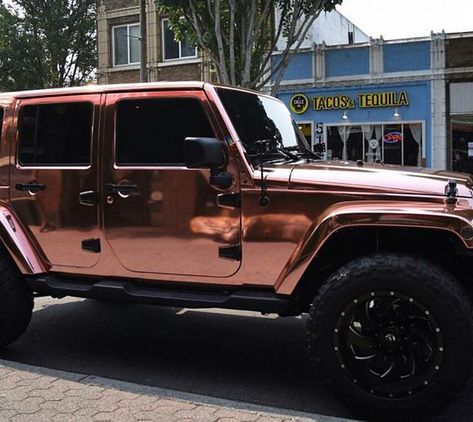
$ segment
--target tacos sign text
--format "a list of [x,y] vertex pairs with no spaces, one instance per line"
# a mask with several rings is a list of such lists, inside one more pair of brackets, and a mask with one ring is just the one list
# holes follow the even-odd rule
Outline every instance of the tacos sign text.
[[[357,106],[360,108],[393,107],[409,106],[408,94],[404,91],[399,92],[389,92],[367,93],[357,94],[356,99],[346,95],[326,96],[322,96],[314,97],[312,101],[314,110],[321,111],[328,110],[349,109],[353,109]],[[292,111],[298,114],[304,114],[308,109],[308,99],[302,94],[295,94],[290,101],[290,107]],[[303,108],[300,103],[302,97],[306,100]]]

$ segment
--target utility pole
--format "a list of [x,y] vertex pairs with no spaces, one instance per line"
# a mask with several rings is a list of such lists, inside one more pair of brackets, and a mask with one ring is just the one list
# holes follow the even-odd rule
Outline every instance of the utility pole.
[[140,50],[141,54],[140,67],[140,82],[148,82],[147,65],[147,30],[146,7],[146,0],[140,0]]

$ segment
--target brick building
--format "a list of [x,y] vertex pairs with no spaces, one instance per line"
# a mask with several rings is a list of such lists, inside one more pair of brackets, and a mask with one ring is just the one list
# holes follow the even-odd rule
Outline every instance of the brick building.
[[[98,77],[99,83],[113,83],[136,82],[140,80],[140,43],[139,0],[99,0],[97,27],[98,53]],[[147,29],[147,65],[149,81],[178,80],[196,80],[215,81],[215,76],[211,71],[211,63],[203,57],[198,50],[184,42],[175,42],[173,33],[169,29],[167,18],[157,14],[157,8],[154,0],[147,0],[146,5]],[[324,42],[328,45],[367,41],[369,37],[337,11],[321,14],[310,30],[304,45],[311,45],[315,42]],[[280,42],[278,47],[282,48],[284,43]]]
[[[138,0],[103,0],[99,2],[97,24],[98,64],[98,83],[115,83],[138,82],[140,78],[140,39],[139,6]],[[210,67],[196,49],[183,42],[176,42],[172,33],[169,28],[167,19],[157,13],[155,1],[147,1],[146,9],[147,27],[147,59],[148,77],[150,81],[167,80],[211,80]]]

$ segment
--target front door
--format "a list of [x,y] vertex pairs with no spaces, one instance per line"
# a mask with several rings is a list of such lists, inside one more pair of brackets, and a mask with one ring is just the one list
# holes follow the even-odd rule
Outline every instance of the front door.
[[98,226],[98,208],[94,202],[81,203],[81,193],[97,191],[97,164],[95,160],[99,119],[100,95],[83,95],[22,100],[18,102],[16,117],[18,129],[13,138],[17,141],[14,146],[14,162],[11,168],[10,195],[11,205],[21,220],[29,229],[43,251],[47,259],[52,265],[74,267],[93,267],[98,261],[99,253],[93,246],[98,244],[99,231]]
[[198,91],[182,92],[176,91],[158,92],[107,95],[104,160],[104,216],[105,236],[121,264],[130,271],[145,273],[222,277],[230,276],[239,269],[239,261],[219,258],[219,248],[240,244],[240,210],[218,207],[217,195],[222,192],[209,185],[209,171],[186,169],[183,163],[183,142],[186,137],[222,137],[211,116],[204,92]]

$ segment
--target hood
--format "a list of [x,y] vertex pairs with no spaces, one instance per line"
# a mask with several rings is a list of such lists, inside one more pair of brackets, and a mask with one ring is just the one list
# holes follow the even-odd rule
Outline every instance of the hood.
[[[274,164],[265,165],[264,170],[268,186],[285,184],[289,189],[331,190],[351,192],[406,194],[436,196],[445,196],[445,189],[449,180],[457,181],[458,197],[472,198],[473,180],[469,174],[444,171],[422,168],[370,163],[364,163],[360,165],[354,162],[336,161],[321,161],[319,162],[309,162]],[[254,175],[259,177],[259,170]]]

